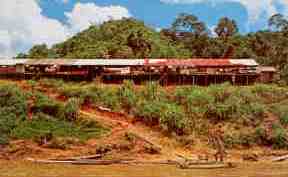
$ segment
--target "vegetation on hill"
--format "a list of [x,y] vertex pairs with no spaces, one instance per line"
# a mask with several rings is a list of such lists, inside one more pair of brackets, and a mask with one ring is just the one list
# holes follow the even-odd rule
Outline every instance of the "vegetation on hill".
[[32,139],[41,144],[44,141],[56,141],[59,137],[63,138],[61,143],[64,143],[65,138],[73,138],[81,140],[85,140],[92,137],[96,137],[102,134],[105,130],[96,122],[84,120],[84,118],[71,116],[78,112],[78,108],[75,101],[71,100],[66,104],[60,103],[50,99],[46,96],[38,92],[36,93],[31,93],[23,92],[18,86],[11,84],[0,84],[0,144],[8,144],[9,140],[18,139]]
[[254,145],[265,146],[276,148],[288,148],[287,129],[288,123],[287,119],[288,111],[286,104],[288,100],[288,88],[274,85],[257,85],[245,87],[237,87],[226,84],[203,87],[192,86],[171,88],[164,88],[155,83],[148,83],[144,86],[136,87],[133,83],[128,81],[120,86],[110,86],[69,82],[68,84],[58,80],[42,80],[41,84],[54,89],[67,98],[80,98],[82,103],[92,106],[100,106],[109,108],[116,111],[124,111],[139,120],[149,125],[159,126],[163,131],[176,136],[184,143],[193,143],[194,140],[200,137],[207,138],[208,130],[213,127],[219,124],[225,126],[225,143],[227,147],[249,147]]

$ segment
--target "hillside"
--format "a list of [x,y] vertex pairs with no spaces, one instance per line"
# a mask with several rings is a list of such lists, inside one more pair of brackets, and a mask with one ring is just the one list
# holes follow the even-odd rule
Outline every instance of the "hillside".
[[[209,139],[214,136],[211,132],[221,126],[223,131],[223,142],[229,156],[225,159],[239,162],[252,159],[262,161],[278,155],[285,154],[288,148],[287,121],[288,110],[286,105],[288,100],[288,88],[274,85],[258,85],[243,87],[237,87],[227,84],[205,87],[171,87],[165,88],[153,83],[142,86],[136,86],[129,81],[120,86],[106,85],[98,85],[87,83],[64,82],[59,80],[40,80],[39,82],[31,81],[2,81],[0,88],[2,109],[0,119],[1,141],[0,158],[16,159],[26,157],[59,158],[75,156],[100,154],[103,159],[131,158],[140,160],[163,159],[174,159],[180,154],[197,159],[207,156],[210,160],[214,159],[213,155],[217,149]],[[4,104],[8,97],[10,101]]]

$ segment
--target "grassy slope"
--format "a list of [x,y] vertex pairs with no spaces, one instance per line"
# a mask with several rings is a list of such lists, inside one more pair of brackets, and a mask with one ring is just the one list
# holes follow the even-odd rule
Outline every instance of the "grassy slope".
[[117,111],[122,111],[134,115],[135,118],[151,125],[158,125],[164,131],[177,135],[175,136],[183,145],[192,144],[199,137],[206,142],[208,130],[218,124],[224,125],[225,133],[225,143],[227,147],[250,147],[256,145],[284,149],[288,148],[286,131],[288,110],[287,104],[288,98],[288,88],[271,85],[257,85],[245,87],[235,87],[228,84],[216,85],[208,87],[194,87],[190,86],[171,88],[163,88],[154,83],[147,84],[146,86],[134,86],[133,83],[127,82],[120,86],[97,85],[89,83],[64,83],[63,81],[49,80],[43,80],[39,83],[43,86],[54,88],[57,92],[66,97],[71,98],[75,97],[80,98],[82,103],[107,107]]
[[[98,137],[106,131],[106,130],[96,122],[86,120],[78,116],[76,121],[71,119],[71,113],[77,114],[78,109],[76,103],[70,102],[66,104],[60,103],[50,99],[38,92],[34,93],[25,92],[15,85],[7,83],[0,83],[0,95],[1,93],[0,102],[0,144],[7,144],[12,139],[32,139],[40,143],[45,138],[46,138],[57,144],[57,138],[62,137],[61,141],[65,141],[66,138],[74,138],[80,140],[86,140],[92,137]],[[52,143],[51,146],[56,145]]]

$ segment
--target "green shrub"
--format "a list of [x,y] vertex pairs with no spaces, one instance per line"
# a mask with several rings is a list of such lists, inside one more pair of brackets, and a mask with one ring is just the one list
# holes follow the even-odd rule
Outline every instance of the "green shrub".
[[166,129],[170,132],[174,132],[173,131],[179,134],[183,134],[184,133],[185,125],[185,116],[183,111],[180,106],[179,106],[175,104],[165,104],[165,105],[161,111],[160,118],[160,126]]
[[32,139],[36,137],[36,138],[41,136],[43,137],[47,135],[48,134],[52,134],[52,137],[75,137],[81,139],[87,139],[91,137],[97,137],[102,134],[104,129],[100,126],[96,124],[92,126],[91,122],[90,124],[81,124],[82,122],[80,121],[75,123],[62,120],[56,119],[48,115],[46,115],[42,113],[39,113],[34,116],[33,117],[31,121],[27,120],[22,122],[16,127],[12,130],[11,135],[13,137],[19,139]]
[[143,94],[144,97],[149,100],[154,100],[159,99],[158,95],[158,91],[160,87],[160,85],[156,82],[150,82],[146,83],[146,84],[143,90],[144,91]]
[[279,149],[283,149],[283,148],[287,149],[288,148],[288,144],[287,133],[285,129],[278,125],[273,125],[273,148]]
[[137,104],[134,110],[134,114],[136,117],[140,117],[143,118],[144,121],[149,124],[156,125],[154,124],[159,124],[159,120],[164,106],[164,103],[157,101],[150,101],[144,100],[142,101],[137,103]]
[[0,108],[5,108],[6,111],[15,114],[20,119],[25,119],[27,111],[26,95],[15,85],[1,85],[0,88]]
[[107,90],[102,92],[102,94],[101,94],[99,99],[99,103],[105,107],[111,108],[113,110],[119,110],[121,108],[121,104],[120,99],[118,93],[117,95],[118,90],[111,88],[112,89],[107,89]]
[[40,84],[46,87],[59,88],[63,87],[66,83],[61,79],[42,79],[38,82],[40,82]]
[[66,103],[64,109],[64,116],[65,120],[72,121],[74,121],[78,119],[78,113],[80,108],[80,104],[81,104],[80,100],[76,98],[70,98]]
[[36,96],[35,102],[32,108],[32,110],[34,113],[38,113],[41,112],[49,115],[53,117],[55,117],[62,118],[63,116],[64,105],[61,103],[51,99],[47,96],[39,92],[35,93],[35,98]]
[[284,114],[280,117],[280,121],[282,125],[287,126],[288,124],[288,114],[286,114],[288,113]]
[[287,88],[281,87],[275,85],[267,84],[257,84],[251,87],[251,91],[256,95],[262,98],[261,99],[261,100],[266,103],[276,103],[288,98],[287,92],[288,90]]
[[187,95],[186,100],[187,100],[185,106],[188,113],[193,114],[203,114],[207,112],[208,110],[208,105],[212,104],[214,101],[214,97],[208,94],[204,91],[199,89],[195,89],[190,92],[191,93]]
[[13,85],[0,85],[0,144],[8,144],[10,135],[12,130],[16,127],[17,127],[18,123],[26,119],[27,110],[26,97],[26,96],[17,86]]
[[119,88],[119,95],[121,104],[124,109],[128,112],[130,112],[131,108],[136,105],[137,99],[137,97],[135,93],[134,86],[133,82],[129,81],[124,81],[123,85]]
[[248,148],[256,144],[256,137],[252,134],[240,132],[238,132],[231,135],[227,134],[224,137],[224,141],[225,147],[230,148],[236,147],[239,146]]
[[285,102],[282,102],[274,104],[271,106],[270,107],[271,112],[272,112],[279,117],[280,121],[282,125],[287,126],[288,124],[288,103],[287,101],[283,101]]
[[2,134],[1,132],[0,137],[0,145],[5,145],[9,144],[9,139],[7,135],[6,134]]

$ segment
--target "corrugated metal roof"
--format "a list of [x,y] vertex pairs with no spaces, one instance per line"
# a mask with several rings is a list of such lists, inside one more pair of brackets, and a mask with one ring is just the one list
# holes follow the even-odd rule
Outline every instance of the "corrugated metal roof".
[[24,59],[0,59],[0,65],[5,66],[12,66],[18,64],[22,64],[26,62],[28,60]]
[[27,65],[72,65],[75,61],[75,59],[31,59],[27,60],[28,61],[24,63]]
[[258,66],[258,63],[253,59],[229,59],[229,61],[233,64],[238,64],[248,66]]
[[72,65],[92,66],[139,66],[144,65],[144,59],[76,59],[78,60],[74,61]]

